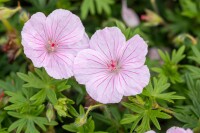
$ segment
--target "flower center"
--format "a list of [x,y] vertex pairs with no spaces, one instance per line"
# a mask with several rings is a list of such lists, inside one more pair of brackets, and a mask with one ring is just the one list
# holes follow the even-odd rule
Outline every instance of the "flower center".
[[107,64],[108,68],[111,72],[117,72],[119,69],[119,67],[116,61],[111,60],[110,64]]
[[55,42],[49,41],[47,45],[47,48],[48,52],[54,52],[58,46]]

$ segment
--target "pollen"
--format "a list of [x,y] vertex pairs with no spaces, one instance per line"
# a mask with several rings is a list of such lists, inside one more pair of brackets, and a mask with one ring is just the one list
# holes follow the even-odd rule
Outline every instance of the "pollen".
[[107,64],[108,69],[112,72],[117,72],[119,69],[119,65],[118,67],[117,61],[115,61],[111,60],[110,64]]
[[58,46],[55,42],[49,41],[48,40],[47,48],[48,52],[54,52]]

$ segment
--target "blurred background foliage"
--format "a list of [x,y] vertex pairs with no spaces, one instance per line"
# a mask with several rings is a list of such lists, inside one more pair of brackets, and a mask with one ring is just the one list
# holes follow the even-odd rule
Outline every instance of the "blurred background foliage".
[[[143,132],[150,128],[149,122],[151,125],[151,129],[158,130],[162,129],[161,133],[172,126],[183,126],[194,129],[195,132],[200,132],[200,124],[199,120],[200,116],[200,102],[197,97],[200,97],[200,67],[199,69],[200,61],[200,40],[200,0],[127,0],[127,5],[129,9],[137,14],[139,21],[138,26],[130,27],[123,18],[122,7],[122,0],[19,0],[0,0],[0,110],[0,132],[4,133],[14,130],[18,126],[17,133],[24,129],[27,133],[32,132],[37,132],[38,128],[33,128],[37,124],[42,130],[46,130],[45,125],[50,125],[46,132],[67,132],[63,129],[73,132],[79,132],[84,133],[97,131],[116,132],[123,133],[136,129],[137,132]],[[109,26],[116,26],[120,28],[125,35],[127,39],[138,33],[146,40],[149,46],[149,51],[146,63],[150,68],[152,76],[156,76],[159,80],[153,79],[154,87],[150,86],[146,87],[146,91],[138,97],[124,99],[122,104],[106,106],[92,112],[85,125],[85,113],[83,108],[80,104],[87,107],[96,103],[86,93],[84,86],[79,85],[73,78],[68,80],[60,81],[54,80],[47,76],[43,70],[35,70],[30,60],[24,56],[21,41],[21,31],[24,24],[30,17],[33,13],[42,12],[47,15],[57,8],[61,8],[69,10],[80,17],[89,36],[90,36],[97,30]],[[55,84],[56,92],[42,91],[46,88],[38,87],[35,81],[44,84],[50,85]],[[145,121],[143,116],[139,119],[142,111],[147,109],[154,117],[148,119],[150,120]],[[22,126],[18,122],[10,126],[17,118],[22,122],[30,120],[24,115],[24,112],[29,114],[33,119]],[[162,109],[157,107],[156,104],[172,110],[176,113],[170,114],[163,114]],[[166,92],[165,95],[158,94],[159,98],[150,93],[157,88],[161,92]],[[55,122],[54,113],[52,115],[53,105],[58,114],[57,119],[58,123]],[[75,123],[81,126],[74,126],[74,124],[62,126],[73,122],[72,116],[76,118]],[[23,107],[29,105],[32,111],[28,111],[24,108],[20,109],[17,107]],[[45,99],[40,99],[39,95],[46,95]],[[23,104],[14,103],[17,98]],[[64,106],[64,112],[58,110]],[[144,126],[142,126],[143,121],[148,123]],[[61,99],[66,96],[71,99]],[[45,82],[47,78],[52,82]],[[27,72],[30,71],[28,75],[22,74]],[[162,88],[163,85],[167,85],[167,88]],[[27,86],[30,90],[23,89]],[[37,108],[35,106],[39,104],[42,104]],[[39,79],[46,76],[46,79]],[[4,97],[4,90],[7,95]],[[16,72],[20,72],[17,77]],[[24,85],[24,81],[29,84]],[[129,101],[134,103],[125,103]],[[136,117],[131,114],[137,114]],[[47,117],[50,123],[45,119]],[[140,110],[136,107],[140,106]],[[46,117],[44,113],[46,109]],[[154,103],[151,102],[154,98]],[[36,87],[38,91],[34,90]],[[138,103],[136,106],[134,102]],[[159,118],[159,125],[157,119]],[[135,126],[140,123],[138,127]],[[55,128],[52,127],[57,124]],[[28,128],[34,129],[32,131]]]

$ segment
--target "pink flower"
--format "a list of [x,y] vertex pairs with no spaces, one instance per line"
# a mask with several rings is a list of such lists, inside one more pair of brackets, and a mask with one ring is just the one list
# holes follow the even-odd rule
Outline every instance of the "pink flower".
[[155,131],[151,130],[146,132],[144,133],[157,133]]
[[127,7],[127,1],[126,0],[122,0],[122,17],[127,26],[131,27],[135,27],[135,26],[139,25],[140,21],[138,15],[131,9]]
[[74,58],[79,51],[85,48],[88,48],[88,38],[85,33],[84,28],[79,18],[75,15],[70,12],[71,11],[61,9],[57,9],[51,13],[47,18],[43,13],[39,12],[33,15],[25,24],[22,31],[22,44],[24,47],[24,52],[27,57],[31,59],[35,67],[44,67],[49,75],[57,79],[68,78],[73,76],[73,64]]
[[186,129],[186,130],[183,128],[176,127],[172,127],[165,132],[167,133],[192,133],[194,132],[190,129]]
[[74,73],[75,77],[80,84],[86,84],[86,89],[90,96],[97,101],[103,103],[116,103],[120,102],[123,96],[127,96],[134,95],[141,93],[144,87],[148,84],[150,76],[149,69],[144,65],[145,59],[147,52],[147,45],[143,39],[138,35],[136,35],[126,42],[125,38],[121,31],[116,27],[112,27],[110,28],[106,28],[102,30],[98,30],[91,38],[89,44],[91,49],[87,49],[79,52],[74,62]]

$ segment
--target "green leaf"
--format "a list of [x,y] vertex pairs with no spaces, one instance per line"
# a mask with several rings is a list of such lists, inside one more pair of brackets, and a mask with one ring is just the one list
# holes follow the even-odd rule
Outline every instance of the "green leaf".
[[23,87],[27,87],[40,88],[45,88],[46,87],[44,83],[41,81],[43,80],[41,80],[36,76],[32,73],[30,72],[29,71],[28,75],[21,73],[17,73],[17,74],[20,78],[26,82],[28,83],[23,85],[25,86]]
[[49,100],[52,104],[56,104],[57,103],[57,99],[55,91],[51,90],[53,89],[49,89],[45,91],[47,92],[46,93]]
[[99,120],[104,123],[108,125],[111,125],[112,123],[112,121],[108,118],[105,116],[101,114],[92,112],[93,113],[90,113],[92,117]]
[[75,127],[74,123],[67,125],[63,125],[62,128],[68,131],[73,132],[77,132],[78,130],[76,126]]
[[81,18],[84,19],[85,19],[90,11],[91,14],[95,14],[94,0],[84,0],[81,6]]
[[115,1],[113,0],[84,0],[81,6],[81,18],[84,19],[86,18],[89,12],[93,15],[96,13],[95,7],[96,5],[97,11],[98,14],[102,14],[103,12],[103,11],[108,15],[112,14],[111,13],[110,5],[114,4]]
[[139,117],[137,115],[127,114],[125,114],[124,117],[120,122],[120,124],[127,124],[131,123],[137,119]]
[[38,104],[38,105],[43,103],[48,97],[48,99],[52,104],[56,104],[57,102],[57,95],[62,95],[62,91],[70,88],[70,85],[67,85],[68,80],[60,80],[54,79],[49,76],[44,69],[35,69],[35,73],[31,72],[27,73],[29,74],[18,73],[18,75],[21,79],[25,81],[26,83],[24,86],[24,87],[29,88],[35,88],[40,89],[35,95],[30,98],[30,100],[34,102],[34,104]]
[[114,1],[112,0],[95,0],[98,14],[102,14],[104,10],[106,14],[110,15],[111,13],[110,5],[114,4]]
[[176,112],[174,115],[178,120],[184,123],[184,127],[194,129],[198,129],[199,125],[200,113],[200,109],[199,104],[200,106],[200,101],[198,97],[200,97],[200,80],[194,80],[190,74],[187,74],[185,75],[186,79],[188,91],[188,94],[189,98],[191,101],[190,105],[185,106],[181,106],[177,107]]
[[194,55],[192,56],[187,57],[192,60],[193,60],[199,64],[200,64],[200,57],[199,59],[200,55],[200,51],[196,48],[198,47],[192,46],[194,47],[191,47]]
[[153,84],[150,82],[148,86],[144,90],[142,94],[146,96],[151,97],[155,99],[158,99],[166,101],[171,102],[173,103],[174,101],[172,100],[177,99],[184,99],[184,97],[182,96],[175,95],[176,92],[166,92],[166,90],[171,86],[169,85],[171,84],[167,83],[167,79],[164,77],[159,78],[158,81],[154,76],[153,80]]
[[[160,124],[159,123],[158,118],[163,119],[167,119],[171,118],[171,116],[161,111],[163,110],[156,108],[154,108],[151,104],[147,105],[148,102],[145,103],[141,97],[136,98],[138,99],[131,99],[129,97],[129,100],[131,100],[132,103],[127,103],[123,102],[122,105],[131,110],[132,112],[133,110],[133,114],[125,114],[123,119],[119,122],[122,124],[127,124],[132,123],[132,125],[130,131],[130,132],[137,131],[135,132],[140,132],[142,133],[147,131],[151,129],[150,126],[152,122],[158,130],[161,130]],[[135,107],[136,105],[136,109]]]
[[138,105],[134,103],[130,103],[122,102],[122,105],[129,109],[133,111],[133,112],[140,113],[144,111],[144,107]]
[[46,129],[45,125],[56,125],[58,124],[54,121],[48,122],[47,118],[39,117],[31,115],[33,116],[30,116],[25,115],[23,116],[22,117],[22,118],[18,120],[11,124],[8,130],[10,132],[14,130],[15,129],[17,129],[17,133],[19,133],[23,130],[21,129],[25,129],[25,132],[36,133],[36,132],[39,133],[38,128],[37,130],[36,125],[42,129],[44,131],[46,131]]
[[172,63],[176,64],[180,62],[184,57],[185,59],[185,55],[183,54],[185,50],[185,46],[183,46],[179,48],[177,52],[175,51],[177,50],[173,50],[172,55],[172,61],[171,59]]
[[0,0],[0,3],[2,3],[10,1],[11,0]]
[[165,77],[171,81],[173,83],[179,82],[183,82],[183,80],[179,72],[179,67],[178,63],[183,59],[185,58],[184,52],[185,48],[185,46],[182,46],[182,47],[177,50],[179,51],[173,50],[172,54],[170,59],[170,54],[169,56],[168,52],[163,52],[160,50],[158,50],[160,56],[164,62],[165,63],[161,65],[163,66],[157,67],[151,69],[159,74],[159,77]]
[[194,81],[190,75],[188,74],[186,74],[186,80],[189,91],[188,96],[189,94],[190,99],[192,100],[193,106],[192,110],[193,110],[197,117],[198,116],[200,119],[200,106],[199,108],[200,100],[196,97],[199,97],[200,95],[200,80],[197,80],[195,83]]
[[180,0],[179,3],[180,1],[180,6],[181,6],[183,11],[182,12],[181,14],[187,17],[192,18],[198,16],[198,12],[199,14],[198,10],[197,5],[194,1],[190,0]]
[[43,89],[41,90],[30,98],[30,100],[34,101],[34,104],[38,104],[37,105],[41,104],[45,101],[47,93],[46,95],[46,89]]
[[108,108],[110,111],[110,112],[115,120],[120,121],[121,119],[121,115],[118,108],[115,106],[111,106]]
[[22,111],[26,111],[29,109],[26,107],[29,107],[30,103],[29,99],[27,97],[23,97],[25,96],[21,93],[15,93],[7,91],[5,93],[10,96],[11,96],[9,100],[9,102],[13,103],[12,104],[8,106],[7,106],[3,109],[8,110],[16,110],[20,109]]
[[[12,124],[8,129],[9,133],[10,132],[18,127],[19,127],[22,128],[19,126],[24,125],[24,123],[28,122],[24,119],[20,119],[18,120],[13,123]],[[20,130],[20,129],[19,128],[19,130]]]
[[158,50],[158,52],[161,58],[164,62],[170,62],[170,58],[168,53],[165,53],[160,50]]
[[71,114],[76,117],[78,117],[79,114],[78,113],[73,106],[69,105],[68,106],[68,110],[70,113]]

